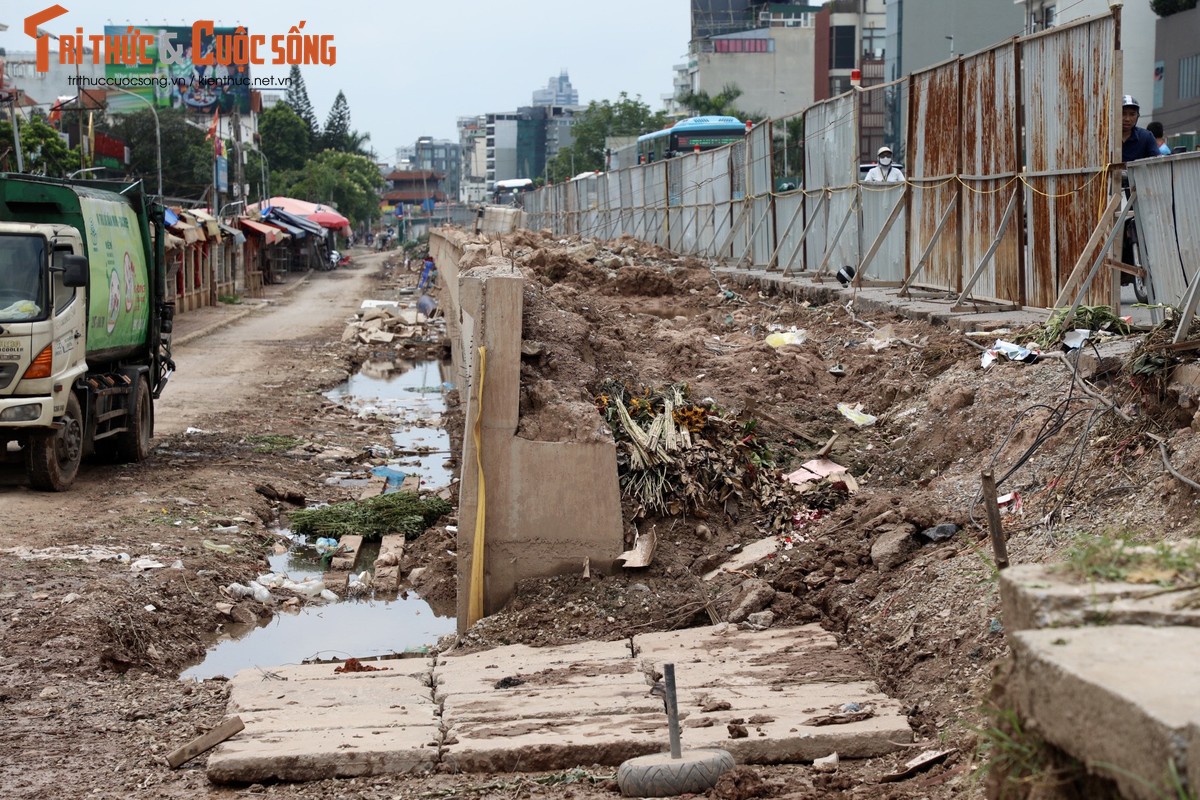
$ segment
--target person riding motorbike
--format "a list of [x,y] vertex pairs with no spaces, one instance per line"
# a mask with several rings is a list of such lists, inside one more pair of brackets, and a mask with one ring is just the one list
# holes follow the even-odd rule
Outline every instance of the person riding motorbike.
[[[1155,137],[1147,130],[1136,125],[1140,115],[1140,103],[1131,95],[1124,95],[1122,99],[1122,160],[1126,163],[1145,158],[1156,157],[1160,155]],[[1126,264],[1143,267],[1139,262],[1137,232],[1132,213],[1126,220],[1123,239],[1121,259]],[[1137,301],[1141,303],[1149,303],[1149,293],[1147,289],[1148,277],[1135,276],[1128,273],[1121,272],[1121,286],[1132,284]],[[1127,202],[1129,192],[1127,178],[1123,177],[1122,188]]]

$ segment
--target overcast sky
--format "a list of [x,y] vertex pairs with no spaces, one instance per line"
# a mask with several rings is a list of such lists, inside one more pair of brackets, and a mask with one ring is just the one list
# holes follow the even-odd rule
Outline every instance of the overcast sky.
[[[529,106],[532,94],[565,68],[583,104],[593,100],[616,100],[622,90],[659,110],[662,96],[672,90],[672,66],[684,62],[689,32],[689,0],[602,0],[593,4],[560,0],[461,0],[441,3],[407,0],[386,3],[345,0],[317,5],[277,0],[206,0],[202,3],[172,4],[156,0],[127,0],[105,3],[57,0],[69,13],[42,25],[54,35],[70,35],[82,26],[84,35],[102,34],[105,25],[190,25],[198,19],[214,19],[218,26],[245,24],[253,33],[286,35],[291,26],[305,20],[304,33],[332,34],[337,51],[335,64],[300,67],[318,119],[322,123],[338,90],[346,92],[355,129],[368,132],[381,159],[392,163],[396,147],[412,144],[419,135],[456,140],[457,117]],[[53,4],[55,0],[4,0],[0,20],[9,29],[0,33],[0,46],[11,52],[32,51],[34,42],[23,33],[23,19]],[[252,67],[252,77],[288,75],[288,65]]]

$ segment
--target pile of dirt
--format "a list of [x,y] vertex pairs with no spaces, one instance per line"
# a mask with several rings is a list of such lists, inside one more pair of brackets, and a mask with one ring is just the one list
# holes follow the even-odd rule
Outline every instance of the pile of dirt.
[[[1012,562],[1050,560],[1090,532],[1118,532],[1149,540],[1196,536],[1195,494],[1165,471],[1155,433],[1181,475],[1200,476],[1200,440],[1189,427],[1195,404],[1155,373],[1114,371],[1097,376],[1093,390],[1116,404],[1120,417],[1073,382],[1069,358],[981,367],[979,350],[957,331],[883,313],[847,309],[850,291],[825,290],[799,297],[736,283],[704,262],[629,239],[602,243],[524,231],[480,248],[478,262],[511,258],[526,277],[520,435],[539,439],[615,440],[626,477],[634,450],[614,397],[638,426],[665,415],[697,436],[671,481],[696,481],[703,490],[659,509],[628,493],[623,502],[627,542],[653,531],[659,546],[649,567],[524,581],[509,607],[472,627],[456,646],[467,649],[522,642],[545,645],[748,619],[774,625],[818,621],[860,655],[885,690],[903,700],[918,736],[958,748],[946,762],[902,784],[877,783],[912,754],[843,764],[836,774],[818,773],[811,766],[741,767],[708,794],[713,797],[827,797],[950,798],[971,793],[975,734],[993,667],[1007,650],[979,499],[980,471],[993,469],[1002,491],[1020,494],[1005,518]],[[230,596],[227,588],[261,572],[292,509],[358,496],[329,478],[335,473],[365,474],[392,442],[390,420],[348,410],[323,395],[365,362],[444,356],[444,341],[342,342],[346,320],[316,301],[303,312],[330,316],[321,332],[293,339],[210,341],[216,354],[260,348],[259,361],[231,379],[257,386],[251,399],[196,418],[159,439],[147,463],[85,470],[73,492],[48,498],[26,490],[13,463],[0,477],[1,706],[12,723],[0,729],[0,780],[14,797],[46,796],[69,784],[77,795],[184,798],[209,793],[201,758],[174,772],[156,759],[221,721],[225,682],[174,680],[218,634],[239,623],[265,622],[282,607]],[[614,796],[613,769],[585,765],[559,775],[392,777],[251,788],[277,797]],[[440,614],[454,614],[457,520],[451,514],[410,544],[403,567],[409,583]],[[380,254],[369,276],[321,273],[323,287],[354,279],[357,300],[409,289],[417,279]],[[785,477],[819,455],[847,469],[798,492]],[[766,539],[778,546],[769,558],[727,570],[740,550]],[[452,453],[461,448],[461,407],[454,391],[447,398]],[[661,403],[669,388],[684,399],[669,410]],[[181,366],[176,396],[189,378]]]
[[[608,387],[622,386],[631,396],[680,385],[713,416],[751,430],[762,475],[781,490],[790,511],[785,531],[770,524],[779,517],[752,491],[654,516],[628,490],[623,500],[627,540],[653,529],[659,541],[653,563],[645,569],[524,581],[509,607],[473,627],[456,645],[471,648],[520,642],[539,645],[588,639],[622,639],[639,632],[709,624],[738,613],[750,595],[781,624],[818,620],[866,658],[884,689],[905,700],[918,735],[943,738],[970,753],[993,666],[1008,653],[979,495],[981,471],[994,471],[1002,493],[1016,492],[1021,498],[1005,519],[1013,561],[1053,559],[1080,536],[1116,529],[1148,538],[1185,536],[1196,529],[1191,491],[1167,474],[1145,430],[1164,435],[1178,468],[1195,475],[1200,447],[1189,428],[1178,429],[1176,403],[1116,374],[1095,379],[1104,402],[1084,393],[1072,377],[1072,360],[1050,357],[1036,364],[1000,362],[984,370],[978,347],[958,330],[844,305],[851,292],[788,296],[737,285],[702,262],[630,240],[603,243],[523,231],[500,245],[526,276],[520,436],[556,440],[616,437],[624,470],[628,445],[604,413]],[[784,477],[821,453],[850,472],[854,487],[797,496]],[[743,546],[773,536],[780,547],[769,559],[723,573],[719,567]],[[842,408],[858,409],[876,419],[864,427],[849,421]],[[1109,402],[1135,415],[1124,420],[1108,410]],[[714,450],[737,455],[737,438]],[[771,346],[772,333],[790,343]]]

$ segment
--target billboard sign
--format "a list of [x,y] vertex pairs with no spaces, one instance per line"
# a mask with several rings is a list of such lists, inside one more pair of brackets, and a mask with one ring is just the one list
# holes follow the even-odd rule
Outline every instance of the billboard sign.
[[[173,26],[139,27],[145,43],[144,57],[131,63],[105,63],[105,76],[108,83],[137,95],[160,108],[178,108],[187,112],[211,114],[215,111],[225,114],[236,108],[242,113],[249,114],[251,81],[248,64],[223,64],[213,56],[218,37],[232,37],[234,28],[210,28],[195,34],[192,27]],[[122,92],[111,92],[108,97],[110,110],[120,113],[138,111],[145,104]],[[105,36],[116,38],[126,33],[126,27],[105,26]]]

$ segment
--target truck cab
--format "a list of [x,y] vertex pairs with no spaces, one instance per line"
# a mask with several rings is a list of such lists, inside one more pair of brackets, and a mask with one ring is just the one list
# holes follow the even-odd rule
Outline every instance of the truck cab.
[[[149,209],[137,185],[117,189],[33,177],[0,175],[0,460],[9,460],[15,443],[23,457],[31,485],[39,490],[62,491],[71,487],[83,458],[95,454],[103,460],[134,462],[147,458],[153,427],[153,404],[174,368],[169,346],[174,306],[166,300],[161,208]],[[159,235],[151,237],[151,223]]]
[[[82,257],[82,240],[77,230],[65,225],[34,225],[0,221],[0,421],[8,428],[46,428],[65,413],[71,385],[86,372],[85,337],[87,313],[83,288],[86,284],[86,259]],[[67,276],[68,257],[73,257],[73,279]]]

